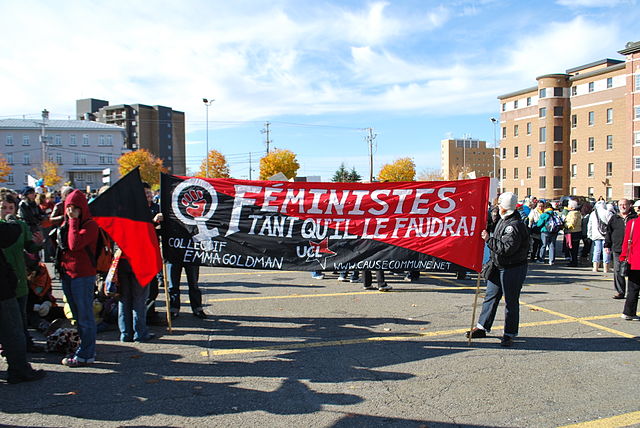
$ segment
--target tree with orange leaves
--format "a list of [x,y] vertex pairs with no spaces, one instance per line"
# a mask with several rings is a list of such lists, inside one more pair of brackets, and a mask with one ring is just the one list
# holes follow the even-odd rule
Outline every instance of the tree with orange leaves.
[[300,166],[296,159],[296,155],[289,150],[283,149],[275,149],[262,158],[260,160],[260,179],[265,180],[279,172],[285,175],[288,179],[295,178],[298,170]]
[[141,179],[149,184],[153,187],[159,185],[160,181],[160,173],[165,173],[168,171],[164,166],[162,160],[156,157],[148,151],[144,149],[140,149],[122,155],[118,160],[120,176],[123,176],[135,168],[139,166],[140,170]]
[[412,159],[408,157],[401,158],[392,163],[383,165],[378,176],[379,181],[388,181],[392,182],[403,181],[414,181],[416,172],[415,165]]
[[203,177],[212,178],[230,178],[230,172],[225,156],[216,150],[210,150],[208,157],[208,174],[207,171],[207,158],[203,159],[197,176]]
[[9,164],[7,160],[0,153],[0,182],[6,182],[7,180],[7,176],[12,172],[12,168]]
[[45,161],[43,167],[34,168],[34,175],[38,178],[43,178],[45,186],[49,187],[53,187],[62,182],[63,178],[60,174],[58,164],[54,162],[50,161]]

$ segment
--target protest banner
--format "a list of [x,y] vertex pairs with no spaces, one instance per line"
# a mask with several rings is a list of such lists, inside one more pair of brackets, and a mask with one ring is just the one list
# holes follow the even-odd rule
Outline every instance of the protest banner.
[[479,234],[487,226],[489,177],[470,180],[425,182],[343,183],[257,181],[184,177],[163,174],[161,180],[161,207],[164,217],[162,236],[164,257],[169,261],[187,264],[241,268],[315,271],[322,270],[366,270],[481,271],[484,243]]

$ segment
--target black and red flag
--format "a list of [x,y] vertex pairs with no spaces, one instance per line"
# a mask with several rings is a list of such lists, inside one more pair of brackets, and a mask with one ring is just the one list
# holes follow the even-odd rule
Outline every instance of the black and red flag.
[[145,287],[162,268],[162,260],[157,237],[138,168],[135,168],[89,204],[90,211],[94,219],[109,235],[118,245],[127,258],[138,282]]
[[188,264],[267,269],[324,270],[403,270],[452,271],[481,270],[484,242],[479,234],[487,225],[489,179],[427,182],[359,183],[326,183],[258,181],[180,177],[163,174],[161,180],[161,203],[163,215],[163,252],[168,261]]

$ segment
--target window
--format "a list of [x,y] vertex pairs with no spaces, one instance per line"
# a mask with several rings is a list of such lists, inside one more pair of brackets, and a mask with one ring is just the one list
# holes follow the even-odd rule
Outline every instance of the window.
[[545,151],[541,151],[540,153],[539,151],[539,167],[545,167],[546,165],[546,153]]
[[571,117],[571,127],[573,128],[577,127],[577,115],[575,114],[574,113]]
[[554,116],[557,117],[563,116],[563,106],[555,106],[554,109]]
[[506,138],[507,136],[507,129],[506,127],[502,127],[502,138]]
[[546,176],[540,176],[539,179],[539,188],[542,189],[546,189]]
[[526,100],[526,104],[527,106],[531,106],[532,99],[531,97],[527,97]]
[[589,93],[594,92],[594,82],[589,82],[588,85],[588,91]]
[[542,118],[546,117],[546,107],[543,107],[539,109],[539,117]]
[[514,168],[514,177],[512,178],[517,179],[519,178],[518,169],[519,168]]
[[577,88],[578,87],[574,86],[572,87],[571,88],[571,95],[573,96],[577,95]]
[[519,125],[514,125],[514,136],[517,137],[519,133]]
[[7,182],[10,184],[14,184],[14,175],[15,174],[11,173],[7,175]]
[[606,111],[606,123],[609,124],[613,122],[613,110],[612,108],[608,108]]
[[612,188],[613,187],[606,187],[605,192],[607,201],[613,199]]
[[571,142],[571,153],[576,153],[577,151],[577,139],[572,139]]
[[611,177],[612,175],[613,167],[613,163],[611,162],[606,162],[606,175],[607,177]]
[[518,188],[514,188],[513,191],[514,194],[517,198],[518,194],[518,190],[519,190]]
[[594,177],[595,173],[594,163],[589,163],[588,165],[588,169],[587,173],[588,177]]
[[555,151],[554,152],[554,161],[553,165],[556,166],[562,166],[563,164],[563,151],[561,150],[557,150]]
[[588,112],[588,124],[589,126],[593,126],[595,121],[595,115],[593,111],[589,111],[591,112]]
[[7,135],[6,138],[6,145],[9,146],[13,146],[13,136],[11,135]]
[[577,189],[576,187],[572,187],[571,190],[570,194],[572,195],[576,195],[578,194]]
[[514,159],[517,159],[519,156],[519,147],[515,146],[517,147],[514,147]]
[[606,150],[612,150],[613,148],[613,136],[611,135],[607,135],[606,140]]
[[532,126],[531,122],[529,122],[526,124],[526,128],[527,132],[526,130],[527,135],[531,135],[532,131]]
[[506,103],[502,103],[502,110],[503,112],[506,111]]
[[515,100],[514,103],[514,109],[517,109],[518,107],[518,100]]
[[589,152],[593,152],[595,148],[595,142],[594,137],[589,137],[588,140],[588,150]]
[[612,80],[614,80],[610,77],[606,79],[606,87],[608,88],[612,88],[613,85],[611,84],[613,83]]
[[527,194],[526,192],[527,196],[531,196],[532,194],[531,189],[529,186],[526,190]]
[[64,164],[63,163],[63,158],[61,153],[56,153],[56,163],[60,165]]
[[76,140],[76,136],[77,135],[74,134],[70,135],[70,146],[76,146],[77,144]]
[[106,162],[106,156],[103,154],[102,153],[99,157],[99,163],[101,164],[105,164]]
[[554,176],[553,179],[553,188],[556,189],[561,189],[563,186],[563,177],[561,176]]
[[529,158],[530,158],[532,153],[531,146],[532,145],[527,145],[526,148],[526,157]]
[[589,187],[587,192],[589,197],[593,197],[594,193],[594,189],[593,187]]
[[503,180],[506,179],[506,168],[502,168],[502,178]]
[[634,84],[635,89],[633,90],[638,91],[640,91],[640,70],[637,70],[636,74],[635,75],[635,86]]
[[23,135],[22,145],[25,146],[29,146],[30,144],[30,140],[29,135]]
[[563,88],[561,87],[554,87],[554,96],[557,97],[562,97],[563,95]]
[[634,170],[640,170],[640,157],[634,157]]
[[639,120],[640,120],[640,106],[635,106],[634,109],[634,119]]
[[573,178],[577,177],[577,164],[572,164],[571,167],[571,177]]
[[24,175],[24,183],[27,184],[28,184],[29,180],[29,175],[30,174],[26,173]]
[[98,145],[101,146],[105,146],[105,136],[103,135],[99,135],[99,141]]
[[106,145],[108,146],[112,146],[113,144],[113,136],[111,135],[107,135],[106,138]]
[[75,175],[75,177],[76,181],[84,181],[84,173],[80,172],[77,172]]
[[634,145],[640,145],[640,131],[636,131],[635,133],[634,131]]
[[554,126],[554,141],[562,141],[563,139],[563,127],[561,126]]
[[544,143],[546,140],[546,127],[540,127],[539,130],[539,142]]
[[532,175],[532,169],[531,167],[527,167],[526,170],[526,177],[527,179],[531,179]]
[[89,135],[87,134],[83,134],[82,139],[82,146],[89,146]]
[[507,157],[507,148],[502,148],[502,152],[501,159],[506,159]]
[[539,98],[543,98],[546,97],[546,88],[543,88],[539,90]]
[[86,165],[87,163],[86,155],[82,154],[81,156],[80,154],[80,164]]
[[12,153],[8,153],[7,156],[7,162],[9,165],[13,165],[14,164],[13,155]]
[[79,155],[78,153],[74,153],[74,162],[73,160],[74,165],[78,165],[80,163],[79,160]]
[[30,153],[24,153],[23,156],[23,165],[30,165]]

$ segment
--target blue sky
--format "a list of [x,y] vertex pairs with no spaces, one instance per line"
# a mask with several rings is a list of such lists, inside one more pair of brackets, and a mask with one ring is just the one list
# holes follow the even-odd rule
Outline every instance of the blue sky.
[[302,166],[298,175],[319,175],[328,181],[342,161],[368,178],[369,170],[365,127],[375,129],[374,174],[385,163],[407,156],[414,158],[418,172],[440,168],[440,139],[467,135],[493,142],[493,126],[488,118],[498,115],[498,95],[535,85],[535,77],[609,57],[623,59],[617,52],[626,42],[640,40],[640,9],[636,0],[495,1],[491,0],[319,1],[288,0],[250,1],[112,1],[99,4],[81,1],[50,2],[28,1],[0,1],[1,52],[0,83],[3,92],[0,117],[35,117],[46,107],[55,119],[75,115],[75,99],[92,97],[109,100],[112,104],[137,103],[165,105],[186,112],[187,142],[187,167],[196,171],[205,152],[205,108],[201,98],[215,99],[209,111],[209,146],[227,155],[234,178],[249,178],[249,152],[257,175],[257,159],[265,152],[263,122],[270,121],[272,147],[293,150]]

